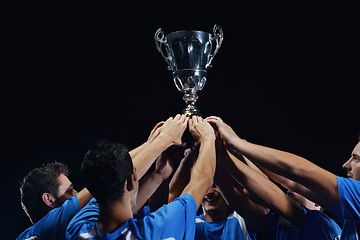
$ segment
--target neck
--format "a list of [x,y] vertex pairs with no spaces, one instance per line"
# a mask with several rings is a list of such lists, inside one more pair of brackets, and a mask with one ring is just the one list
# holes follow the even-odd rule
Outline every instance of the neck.
[[204,211],[204,219],[208,222],[214,222],[222,220],[227,218],[228,214],[228,210],[222,209],[220,212],[219,209],[213,212],[211,211]]

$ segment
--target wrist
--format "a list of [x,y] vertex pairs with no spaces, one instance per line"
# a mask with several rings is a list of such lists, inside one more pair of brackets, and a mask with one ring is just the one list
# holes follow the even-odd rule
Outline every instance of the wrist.
[[152,177],[156,182],[161,183],[165,180],[167,179],[167,177],[163,175],[159,172],[158,172],[155,170],[152,175]]

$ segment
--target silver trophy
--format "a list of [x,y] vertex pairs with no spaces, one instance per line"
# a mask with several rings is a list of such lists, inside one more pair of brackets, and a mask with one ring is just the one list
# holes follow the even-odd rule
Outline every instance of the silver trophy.
[[168,70],[172,71],[173,80],[178,90],[184,94],[182,99],[186,102],[186,106],[183,110],[182,113],[188,116],[196,115],[201,116],[199,109],[195,105],[198,98],[197,91],[202,90],[206,82],[207,69],[211,68],[211,63],[215,55],[221,46],[223,39],[223,31],[218,25],[214,25],[213,30],[213,35],[207,32],[191,30],[177,31],[165,35],[161,27],[157,30],[154,37],[156,46],[158,50],[168,64]]

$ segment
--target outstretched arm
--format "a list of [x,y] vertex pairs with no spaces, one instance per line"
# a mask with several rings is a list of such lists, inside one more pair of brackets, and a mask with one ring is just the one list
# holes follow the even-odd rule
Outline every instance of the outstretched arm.
[[226,151],[220,149],[225,147],[218,146],[217,151],[218,155],[223,154],[218,157],[218,164],[225,169],[228,174],[233,176],[249,193],[252,198],[262,202],[260,204],[270,209],[275,209],[284,217],[298,226],[302,226],[304,218],[304,214],[301,206],[288,196],[274,183],[265,175],[257,170],[254,170],[242,161],[234,157],[230,157]]
[[168,202],[172,201],[176,198],[181,195],[182,192],[188,183],[190,179],[190,175],[191,169],[195,161],[195,159],[197,155],[197,151],[196,147],[193,146],[192,148],[185,149],[184,156],[174,174],[171,179],[170,183],[169,184],[169,197]]
[[134,155],[133,162],[136,169],[138,178],[141,179],[146,173],[159,155],[169,147],[175,145],[181,145],[182,141],[182,136],[184,132],[187,127],[188,117],[184,115],[177,114],[175,117],[171,117],[166,120],[160,127],[155,129],[155,137],[151,133],[150,138],[154,137],[154,139],[149,141],[149,143]]
[[144,143],[139,146],[135,148],[130,151],[129,152],[129,153],[133,160],[143,149],[144,149],[158,136],[160,131],[160,127],[166,122],[164,121],[160,121],[155,125],[151,131],[149,136],[148,137],[148,138]]
[[[259,169],[269,177],[272,181],[276,182],[282,186],[284,188],[288,190],[291,190],[291,192],[295,192],[303,196],[308,196],[305,198],[309,199],[313,199],[313,201],[302,201],[301,204],[310,209],[315,209],[313,208],[317,205],[316,203],[322,199],[316,192],[314,192],[300,184],[294,181],[283,176],[270,171],[268,169],[264,168],[261,166],[259,166]],[[248,163],[252,162],[248,158],[246,161]]]
[[327,208],[339,207],[339,197],[337,187],[337,180],[336,175],[324,169],[301,157],[291,153],[251,143],[240,138],[236,134],[230,126],[223,122],[221,118],[215,116],[207,117],[207,121],[213,125],[215,129],[217,129],[227,148],[231,152],[233,151],[240,152],[257,165],[265,167],[271,171],[297,182],[314,192],[316,191],[322,198],[320,199],[313,199],[312,196],[304,196],[317,203]]
[[263,227],[267,225],[267,217],[268,209],[262,205],[250,199],[248,195],[244,191],[243,186],[232,177],[222,166],[218,164],[216,168],[216,173],[215,182],[221,193],[223,197],[229,206],[241,216],[258,232],[264,235],[266,234],[266,228]]
[[[155,192],[152,193],[150,198],[148,199],[148,203],[152,212],[156,210],[163,205],[168,203],[169,191],[169,179],[174,170],[181,160],[183,158],[185,149],[187,148],[185,144],[184,145],[172,147],[163,152],[156,162],[155,170],[148,176],[151,178],[154,176],[159,175],[161,178],[161,183],[158,187]],[[147,189],[151,189],[151,186],[143,186]]]
[[213,184],[213,180],[215,172],[216,165],[215,140],[215,135],[214,130],[211,125],[202,118],[197,116],[193,116],[189,121],[189,130],[196,142],[196,144],[199,144],[199,151],[198,156],[192,168],[189,182],[181,194],[188,194],[192,195],[195,200],[197,207],[199,207],[207,191]]

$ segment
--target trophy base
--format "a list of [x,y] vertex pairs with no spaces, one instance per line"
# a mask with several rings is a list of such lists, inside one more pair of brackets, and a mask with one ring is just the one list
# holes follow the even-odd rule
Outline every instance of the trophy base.
[[[191,118],[193,116],[202,116],[200,111],[193,105],[188,105],[187,107],[182,110],[182,114],[186,115],[186,116]],[[187,142],[186,143],[191,145],[194,144],[195,141],[192,136],[188,129],[187,131],[184,132],[182,139],[183,142]]]
[[197,116],[201,116],[201,112],[196,108],[186,108],[182,110],[182,114],[186,115],[188,117],[192,117],[193,115]]

